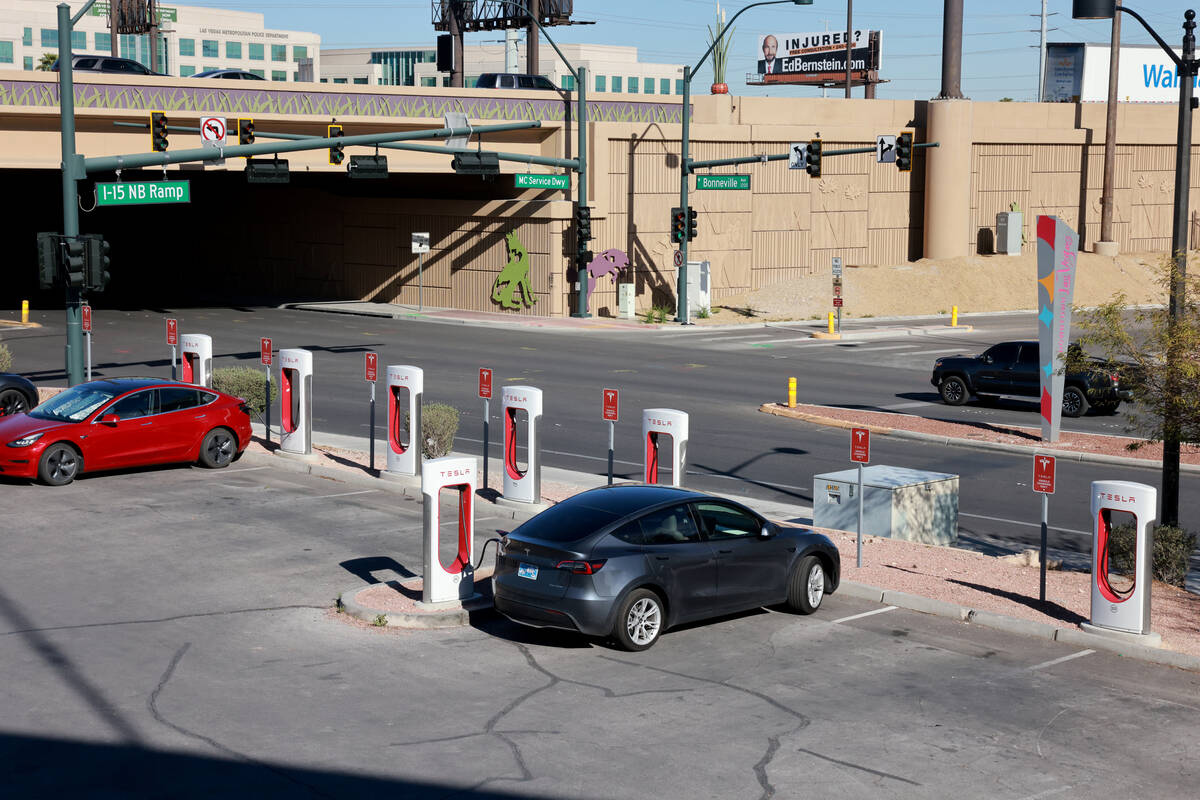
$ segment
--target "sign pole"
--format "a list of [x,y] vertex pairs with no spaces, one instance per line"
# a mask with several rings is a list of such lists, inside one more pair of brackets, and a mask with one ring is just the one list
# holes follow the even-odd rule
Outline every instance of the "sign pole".
[[367,352],[364,358],[364,379],[370,384],[369,423],[368,431],[369,445],[369,453],[368,472],[373,474],[375,470],[375,438],[376,390],[378,355],[374,352]]
[[609,428],[608,461],[608,485],[613,485],[614,457],[615,422],[609,421]]
[[272,404],[270,396],[271,380],[271,368],[269,365],[265,367],[265,404],[265,425],[266,443],[271,444],[271,410]]
[[1048,527],[1048,494],[1042,493],[1042,502],[1041,536],[1040,547],[1040,587],[1039,598],[1041,602],[1045,602],[1046,598],[1046,570]]
[[863,462],[858,462],[858,503],[857,526],[857,557],[856,566],[862,568],[862,536],[864,511],[863,488]]
[[608,465],[608,485],[613,485],[614,469],[614,455],[615,425],[619,418],[619,390],[604,388],[602,392],[602,420],[609,422]]
[[86,381],[92,381],[92,333],[89,329],[86,333]]
[[271,371],[273,347],[271,338],[260,337],[260,362],[265,368],[265,392],[264,396],[265,424],[265,437],[268,445],[271,441],[271,408],[272,404],[270,395],[271,381]]
[[85,303],[81,306],[82,329],[86,339],[86,381],[92,381],[92,359],[91,355],[92,337],[92,310],[89,304]]
[[177,380],[176,357],[176,347],[173,343],[171,346],[171,380],[173,381]]
[[418,253],[419,263],[419,312],[423,311],[423,253]]
[[1046,579],[1048,539],[1048,497],[1055,492],[1056,472],[1056,457],[1037,453],[1033,459],[1033,480],[1031,486],[1034,492],[1042,493],[1042,508],[1041,533],[1039,554],[1040,568],[1040,584],[1039,599],[1044,603],[1046,599]]
[[375,383],[371,381],[370,390],[369,439],[370,439],[369,456],[369,472],[373,472],[375,468],[375,426],[376,400]]
[[483,487],[488,488],[488,482],[489,436],[489,426],[490,400],[485,397],[483,401],[484,406],[483,419]]
[[857,567],[862,567],[862,544],[864,509],[863,487],[864,483],[864,464],[870,461],[870,430],[865,428],[853,428],[851,442],[851,460],[857,463],[858,471],[858,506],[856,544],[857,552]]

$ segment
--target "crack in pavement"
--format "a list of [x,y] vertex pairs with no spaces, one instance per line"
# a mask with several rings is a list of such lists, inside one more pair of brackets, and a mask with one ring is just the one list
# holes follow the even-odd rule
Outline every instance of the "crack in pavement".
[[914,786],[922,786],[923,784],[912,780],[888,773],[868,768],[846,761],[837,759],[809,750],[802,748],[797,748],[797,752],[801,752],[826,761],[836,764],[865,772],[880,777],[886,778],[908,784]]
[[191,646],[191,642],[186,642],[176,652],[147,700],[147,708],[156,721],[185,737],[200,741],[232,759],[261,768],[291,783],[304,788],[316,795],[334,800],[334,796],[321,791],[315,786],[300,780],[280,769],[235,750],[212,738],[185,728],[170,721],[160,711],[157,705],[159,697],[173,676],[180,662]]
[[265,607],[185,614],[159,618],[126,620],[62,626],[27,628],[0,632],[0,637],[21,634],[109,627],[132,625],[150,624],[200,618],[226,616],[230,615],[304,609],[319,610],[325,610],[328,606],[302,605],[285,605],[283,606]]

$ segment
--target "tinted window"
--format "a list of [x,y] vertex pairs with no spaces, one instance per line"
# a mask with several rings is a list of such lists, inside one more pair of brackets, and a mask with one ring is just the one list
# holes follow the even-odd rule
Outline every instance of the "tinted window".
[[501,86],[504,88],[514,88],[515,85],[514,80],[512,75],[506,75],[501,77]]
[[160,412],[165,413],[192,408],[199,406],[200,392],[194,389],[170,387],[159,390],[160,400]]
[[723,504],[706,502],[695,505],[708,538],[718,540],[758,536],[762,527],[758,519],[740,509]]
[[86,384],[82,384],[61,392],[40,405],[28,415],[36,418],[67,421],[80,421],[114,397],[118,393],[112,390]]
[[687,507],[683,504],[652,512],[641,518],[644,541],[647,544],[670,544],[700,541],[700,534]]
[[115,414],[122,419],[130,419],[147,416],[153,414],[153,400],[154,390],[147,390],[134,393],[119,400],[106,410],[105,414]]
[[596,504],[583,501],[568,501],[554,506],[526,522],[513,531],[513,535],[522,538],[531,538],[554,542],[565,542],[576,541],[588,536],[622,516]]
[[992,347],[984,354],[992,357],[995,364],[1010,364],[1017,361],[1019,344],[1015,343],[1003,343]]
[[1036,365],[1039,361],[1040,349],[1039,345],[1033,344],[1026,344],[1021,347],[1020,358],[1020,363],[1025,364],[1031,364]]
[[538,89],[547,89],[552,90],[555,88],[551,82],[546,78],[542,76],[535,76],[534,81],[534,87]]
[[495,88],[496,84],[496,74],[484,74],[479,77],[476,84],[476,88]]
[[74,62],[73,68],[83,70],[90,70],[94,69],[97,63],[98,59],[94,58],[82,58]]
[[641,520],[635,520],[619,527],[610,534],[623,542],[635,545],[639,545],[643,544],[643,538]]
[[529,76],[519,76],[518,81],[518,87],[524,89],[531,89],[535,88],[533,78]]
[[217,399],[218,395],[208,392],[201,391],[199,400],[201,405],[209,404]]

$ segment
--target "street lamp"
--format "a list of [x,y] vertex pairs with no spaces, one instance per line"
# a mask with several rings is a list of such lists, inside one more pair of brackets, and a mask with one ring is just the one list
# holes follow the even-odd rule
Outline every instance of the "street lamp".
[[[686,212],[688,208],[688,197],[690,168],[689,149],[690,119],[690,85],[692,75],[697,72],[725,34],[732,29],[733,24],[742,13],[754,7],[779,4],[811,5],[814,0],[766,0],[745,6],[735,14],[711,43],[694,68],[683,67],[683,77],[681,152],[680,207]],[[686,234],[679,243],[679,250],[681,254],[681,265],[677,279],[677,293],[679,309],[676,321],[688,325],[689,317],[686,270],[688,261],[688,238]]]
[[[1195,57],[1195,11],[1189,9],[1184,14],[1182,56],[1178,56],[1139,14],[1124,5],[1118,6],[1114,0],[1073,0],[1072,16],[1076,19],[1113,19],[1117,11],[1130,15],[1141,24],[1175,65],[1179,78],[1179,102],[1172,245],[1172,256],[1175,266],[1170,283],[1168,308],[1169,326],[1174,327],[1185,286],[1187,247],[1188,194],[1190,183],[1190,159],[1192,132],[1193,86],[1200,64]],[[1168,398],[1166,417],[1163,422],[1162,524],[1174,526],[1178,523],[1180,461],[1180,424],[1174,398]],[[1174,363],[1176,353],[1167,353],[1168,367]]]

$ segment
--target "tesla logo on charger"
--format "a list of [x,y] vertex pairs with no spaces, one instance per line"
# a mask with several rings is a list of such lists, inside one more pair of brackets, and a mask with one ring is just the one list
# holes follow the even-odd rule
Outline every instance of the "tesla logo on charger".
[[673,423],[669,420],[665,420],[656,418],[648,418],[647,423],[652,426],[659,427],[672,427]]
[[439,474],[442,478],[455,477],[470,477],[472,473],[472,469],[454,469],[450,470],[440,470]]
[[1116,494],[1100,492],[1097,496],[1098,499],[1121,503],[1132,503],[1136,502],[1136,498],[1131,496],[1127,496]]
[[280,359],[281,366],[294,367],[298,367],[300,364],[300,359],[298,356],[281,354]]

